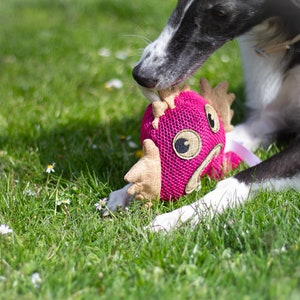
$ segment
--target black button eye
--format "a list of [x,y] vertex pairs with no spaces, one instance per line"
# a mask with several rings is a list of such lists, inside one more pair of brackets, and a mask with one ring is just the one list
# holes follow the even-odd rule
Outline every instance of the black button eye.
[[219,131],[220,127],[219,119],[217,114],[215,110],[211,105],[207,104],[205,106],[205,110],[208,122],[209,125],[212,132],[217,133]]
[[208,115],[207,116],[210,127],[213,128],[215,127],[215,122],[213,117],[212,114],[208,113]]
[[178,138],[175,143],[174,146],[176,151],[181,154],[187,153],[189,151],[190,147],[188,140],[185,138]]
[[192,159],[198,155],[200,151],[202,146],[201,139],[198,133],[194,131],[189,129],[186,129],[181,131],[177,134],[173,140],[173,148],[177,156],[183,159],[188,160]]

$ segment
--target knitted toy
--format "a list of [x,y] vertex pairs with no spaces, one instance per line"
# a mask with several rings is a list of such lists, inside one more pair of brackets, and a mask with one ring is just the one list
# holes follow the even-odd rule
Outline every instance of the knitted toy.
[[130,170],[125,176],[125,180],[131,183],[127,193],[140,200],[150,200],[161,199],[166,201],[175,200],[181,196],[192,192],[200,186],[202,176],[206,174],[214,178],[219,177],[230,168],[236,168],[242,159],[230,152],[224,154],[225,142],[225,132],[229,131],[234,127],[230,124],[234,112],[230,108],[235,96],[227,93],[228,87],[227,82],[222,82],[213,89],[206,80],[202,78],[200,85],[203,97],[186,87],[182,91],[177,87],[160,92],[161,101],[157,101],[148,106],[143,117],[141,129],[141,137],[144,155]]

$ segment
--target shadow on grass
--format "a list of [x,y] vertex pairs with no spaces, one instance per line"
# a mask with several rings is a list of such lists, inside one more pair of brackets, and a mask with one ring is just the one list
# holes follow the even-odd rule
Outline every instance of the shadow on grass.
[[134,163],[138,159],[136,155],[137,149],[130,147],[129,140],[134,142],[140,146],[139,135],[140,118],[135,119],[124,119],[120,122],[107,124],[93,124],[77,121],[71,122],[63,126],[60,126],[49,131],[40,130],[37,134],[7,136],[0,137],[1,160],[0,169],[0,173],[11,173],[13,170],[15,179],[27,179],[32,182],[38,182],[45,177],[45,169],[47,165],[55,162],[55,174],[60,175],[67,180],[73,180],[82,175],[94,174],[98,178],[104,182],[108,182],[114,187],[120,187],[124,183],[123,178],[124,175]]
[[[60,175],[67,180],[73,180],[82,175],[93,174],[100,180],[109,184],[114,188],[119,188],[124,184],[123,177],[133,164],[138,160],[137,151],[142,149],[139,136],[139,132],[143,111],[137,114],[136,119],[132,116],[118,120],[112,121],[105,123],[93,123],[88,120],[69,120],[67,124],[62,125],[50,130],[36,129],[26,135],[17,133],[10,135],[0,137],[0,149],[8,149],[7,154],[2,153],[0,168],[0,174],[4,172],[8,173],[13,170],[16,178],[27,179],[32,182],[33,177],[37,182],[44,179],[45,168],[47,165],[55,162],[55,174]],[[241,121],[244,115],[243,109],[243,105],[239,100],[234,103],[235,116],[233,124],[235,124]],[[243,99],[243,87],[241,87],[235,92],[238,99]],[[129,141],[136,143],[139,148],[132,148]]]

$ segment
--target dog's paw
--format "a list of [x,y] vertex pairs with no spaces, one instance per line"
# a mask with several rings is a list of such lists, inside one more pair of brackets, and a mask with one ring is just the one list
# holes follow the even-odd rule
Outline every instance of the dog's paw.
[[192,206],[185,206],[183,207],[175,210],[171,212],[156,216],[156,218],[147,225],[144,229],[151,232],[157,232],[161,231],[168,232],[180,226],[184,223],[191,220],[191,224],[195,225],[197,224],[199,219],[197,215],[196,216],[195,211]]
[[154,220],[149,223],[150,224],[144,227],[144,228],[146,231],[153,232],[165,231],[166,232],[170,231],[172,229],[176,228],[176,226],[178,222],[179,221],[177,216],[173,213],[175,212],[169,212],[171,213],[167,213],[160,215],[156,216]]

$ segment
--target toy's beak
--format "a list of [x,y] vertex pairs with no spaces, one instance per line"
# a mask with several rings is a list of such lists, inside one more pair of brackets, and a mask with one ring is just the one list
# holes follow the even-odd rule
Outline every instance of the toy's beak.
[[159,199],[161,190],[161,164],[159,152],[158,148],[151,139],[145,139],[143,143],[143,149],[144,155],[127,173],[124,178],[128,182],[133,184],[130,187],[126,192],[139,200],[154,200]]
[[185,188],[186,195],[192,193],[195,189],[200,187],[201,186],[201,182],[200,177],[202,173],[212,160],[215,157],[219,155],[222,149],[222,144],[217,144],[209,153],[206,158],[205,158],[201,164],[194,173],[189,180]]

